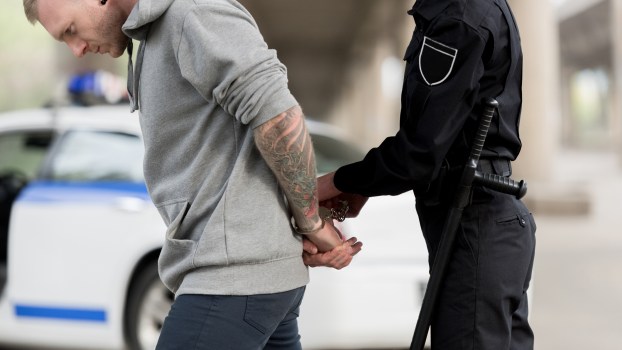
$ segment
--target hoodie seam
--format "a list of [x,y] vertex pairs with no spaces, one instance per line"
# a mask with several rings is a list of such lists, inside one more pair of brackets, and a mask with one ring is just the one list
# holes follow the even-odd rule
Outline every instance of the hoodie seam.
[[177,46],[175,50],[175,59],[180,70],[181,72],[181,65],[180,61],[179,56],[181,49],[180,49],[185,30],[188,17],[188,16],[191,11],[189,11],[184,17],[181,28],[180,34],[178,40]]
[[[186,25],[189,16],[196,13],[198,8],[220,8],[227,9],[234,8],[240,10],[234,6],[227,6],[219,4],[200,4],[195,0],[193,2],[195,6],[187,11],[187,12],[184,16],[178,44],[177,45],[176,52],[175,56],[178,64],[179,64],[179,56],[180,48]],[[252,21],[248,21],[254,26],[256,26],[256,23]],[[247,16],[249,14],[243,13]]]

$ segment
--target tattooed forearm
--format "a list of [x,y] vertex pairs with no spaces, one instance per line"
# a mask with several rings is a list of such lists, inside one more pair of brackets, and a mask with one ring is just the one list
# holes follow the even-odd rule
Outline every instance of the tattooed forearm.
[[315,161],[312,143],[305,126],[302,110],[297,106],[279,115],[255,129],[254,134],[257,146],[262,155],[275,174],[288,199],[294,217],[299,228],[303,230],[311,229],[320,226],[317,197]]

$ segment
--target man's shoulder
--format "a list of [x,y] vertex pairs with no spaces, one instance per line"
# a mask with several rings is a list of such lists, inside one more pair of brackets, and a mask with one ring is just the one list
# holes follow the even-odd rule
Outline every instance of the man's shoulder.
[[232,11],[241,11],[245,13],[249,13],[241,4],[236,1],[228,0],[175,0],[171,6],[171,10],[183,12],[187,12],[200,9],[205,10],[225,9],[229,9]]

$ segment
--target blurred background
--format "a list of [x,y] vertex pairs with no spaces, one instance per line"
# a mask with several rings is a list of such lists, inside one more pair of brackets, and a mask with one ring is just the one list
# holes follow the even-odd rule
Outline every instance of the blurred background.
[[[622,345],[622,321],[619,316],[622,306],[622,278],[618,272],[622,267],[622,239],[618,214],[622,189],[622,0],[509,0],[520,27],[524,56],[524,101],[521,125],[522,153],[515,165],[515,179],[525,179],[530,184],[526,200],[538,223],[538,246],[534,276],[532,320],[536,334],[536,347],[540,349],[620,349]],[[371,148],[398,130],[400,92],[404,65],[402,56],[414,27],[413,19],[405,13],[412,5],[412,0],[264,0],[258,1],[244,0],[244,4],[255,17],[266,40],[288,68],[291,89],[310,118],[330,123],[346,130],[351,141],[362,148]],[[35,108],[66,99],[67,83],[71,75],[92,70],[103,70],[124,77],[127,57],[118,60],[90,55],[80,60],[74,58],[65,46],[52,40],[40,25],[31,26],[23,16],[22,1],[1,1],[0,9],[0,112],[26,108]]]

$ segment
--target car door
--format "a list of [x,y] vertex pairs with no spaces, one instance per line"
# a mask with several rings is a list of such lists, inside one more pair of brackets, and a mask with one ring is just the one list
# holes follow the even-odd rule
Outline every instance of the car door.
[[[142,176],[143,145],[139,135],[111,130],[70,130],[61,135],[49,155],[40,179],[32,182],[22,191],[13,208],[9,249],[9,283],[7,287],[15,316],[23,324],[41,325],[40,332],[47,333],[52,337],[73,327],[73,339],[84,338],[85,343],[104,344],[113,339],[121,339],[123,309],[130,276],[139,258],[161,246],[161,236],[164,231],[162,222],[150,200]],[[39,339],[45,339],[45,334],[39,333]],[[87,332],[83,327],[89,324]]]
[[53,137],[53,132],[49,130],[15,130],[0,133],[0,296],[7,278],[6,272],[8,241],[8,228],[13,202],[21,190],[30,180],[34,178],[42,163]]

